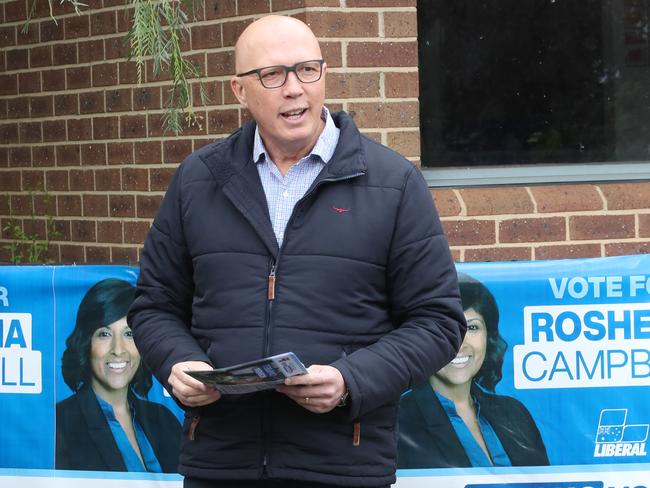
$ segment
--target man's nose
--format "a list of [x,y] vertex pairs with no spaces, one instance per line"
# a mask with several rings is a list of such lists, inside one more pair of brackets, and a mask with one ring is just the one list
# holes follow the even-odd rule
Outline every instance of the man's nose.
[[298,79],[297,74],[293,71],[287,73],[287,78],[282,88],[285,90],[285,93],[294,94],[298,93],[302,93],[303,89],[302,82]]

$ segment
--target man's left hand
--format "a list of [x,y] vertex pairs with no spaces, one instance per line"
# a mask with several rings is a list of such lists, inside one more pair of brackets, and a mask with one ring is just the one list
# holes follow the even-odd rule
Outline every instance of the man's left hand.
[[308,368],[308,374],[294,376],[286,379],[284,385],[277,387],[277,391],[285,394],[304,408],[315,413],[325,413],[334,409],[339,403],[346,391],[346,387],[345,382],[339,370],[331,366],[323,365],[313,365]]

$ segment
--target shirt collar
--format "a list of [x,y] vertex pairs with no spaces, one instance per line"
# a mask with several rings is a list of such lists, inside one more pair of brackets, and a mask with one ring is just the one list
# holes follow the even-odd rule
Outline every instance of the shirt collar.
[[[323,164],[327,164],[333,155],[336,148],[336,142],[338,138],[339,129],[336,127],[328,109],[324,105],[321,114],[321,119],[325,121],[325,126],[318,139],[314,147],[309,154],[302,159],[307,159],[312,156],[316,156],[321,160]],[[257,164],[270,159],[265,147],[257,126],[255,130],[253,152],[253,159]]]
[[[433,390],[448,417],[460,417],[452,400],[448,399],[435,390]],[[477,418],[479,417],[480,413],[480,405],[477,398],[472,394],[472,399],[475,405]]]

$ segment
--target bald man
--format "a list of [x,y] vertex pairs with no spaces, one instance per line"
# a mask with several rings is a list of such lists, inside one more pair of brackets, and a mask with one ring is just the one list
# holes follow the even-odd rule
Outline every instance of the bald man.
[[[254,119],[223,141],[208,145],[190,155],[179,167],[169,187],[143,248],[137,295],[128,317],[141,357],[186,412],[179,468],[186,488],[273,487],[386,487],[395,481],[397,404],[401,393],[432,375],[454,357],[466,330],[455,270],[429,190],[418,170],[404,158],[360,134],[351,118],[344,113],[331,114],[324,105],[327,66],[313,32],[303,23],[291,17],[267,16],[248,25],[235,46],[236,72],[230,84],[235,97]],[[289,351],[296,353],[308,367],[308,374],[291,378],[275,390],[235,396],[223,395],[189,376],[186,372],[227,366]]]

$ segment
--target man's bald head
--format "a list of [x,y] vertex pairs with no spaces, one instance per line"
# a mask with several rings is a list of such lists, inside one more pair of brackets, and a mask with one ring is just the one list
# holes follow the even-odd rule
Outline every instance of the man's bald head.
[[322,57],[319,44],[311,29],[303,22],[293,17],[274,15],[269,15],[255,21],[245,28],[235,46],[235,60],[236,72],[241,72],[264,66],[280,64],[287,64],[279,58],[287,54],[287,50],[299,46],[314,53],[309,59],[318,59]]

